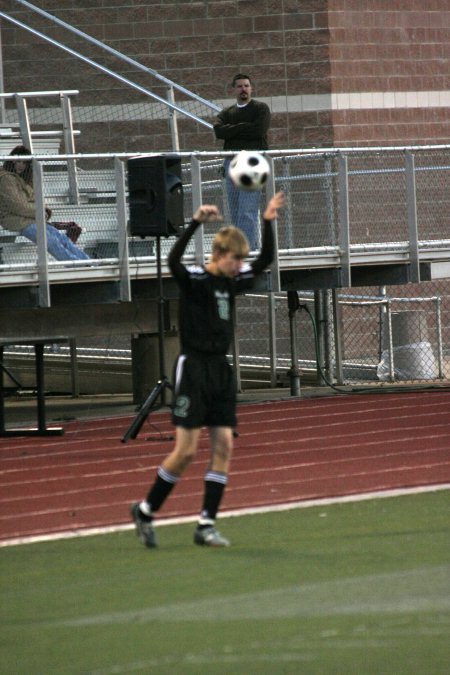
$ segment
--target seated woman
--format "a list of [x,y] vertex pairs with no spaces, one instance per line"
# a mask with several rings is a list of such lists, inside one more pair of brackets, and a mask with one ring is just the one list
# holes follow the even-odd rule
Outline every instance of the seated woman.
[[[5,162],[3,167],[0,171],[0,225],[25,237],[36,243],[37,239],[36,214],[36,207],[33,186],[32,166],[30,161],[12,160]],[[47,250],[56,260],[72,260],[89,259],[88,255],[73,243],[65,233],[47,222],[46,226],[47,232]],[[20,144],[11,151],[10,156],[32,155],[30,150]],[[50,209],[46,209],[47,219],[51,214]]]

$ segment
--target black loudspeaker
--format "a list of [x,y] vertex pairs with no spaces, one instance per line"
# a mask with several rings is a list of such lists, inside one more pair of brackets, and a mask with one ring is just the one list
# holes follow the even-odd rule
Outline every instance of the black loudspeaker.
[[177,157],[153,156],[141,156],[128,159],[128,179],[130,222],[130,235],[144,237],[159,236],[167,237],[179,234],[179,230],[184,224],[183,199],[183,190],[181,172],[181,159]]

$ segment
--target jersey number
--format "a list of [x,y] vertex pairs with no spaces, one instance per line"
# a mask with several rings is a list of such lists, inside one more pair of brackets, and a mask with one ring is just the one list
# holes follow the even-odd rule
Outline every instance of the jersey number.
[[223,293],[216,291],[215,296],[216,296],[218,312],[220,319],[227,321],[230,319],[230,310],[229,295],[227,292]]
[[176,400],[174,410],[174,415],[178,417],[186,418],[187,417],[191,402],[189,397],[184,395],[179,395]]

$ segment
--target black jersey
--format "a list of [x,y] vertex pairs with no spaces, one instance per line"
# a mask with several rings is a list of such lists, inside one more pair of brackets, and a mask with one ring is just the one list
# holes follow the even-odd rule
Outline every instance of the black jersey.
[[273,258],[273,236],[271,223],[264,220],[263,235],[263,245],[259,257],[251,263],[243,263],[240,273],[235,278],[211,274],[202,266],[186,266],[182,264],[181,259],[190,238],[200,224],[193,220],[190,225],[177,241],[169,255],[169,267],[180,289],[179,320],[180,339],[182,354],[197,353],[208,355],[221,355],[226,354],[233,336],[233,314],[236,295],[250,290],[256,277],[270,264]]
[[235,104],[225,109],[218,114],[216,123],[214,125],[214,131],[217,138],[224,140],[224,150],[268,150],[268,140],[267,136],[270,125],[271,115],[269,107],[263,102],[252,99],[246,106],[239,106]]

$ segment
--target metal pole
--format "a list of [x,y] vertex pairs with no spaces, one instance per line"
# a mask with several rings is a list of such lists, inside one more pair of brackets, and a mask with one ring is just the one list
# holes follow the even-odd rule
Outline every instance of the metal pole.
[[44,307],[51,307],[48,267],[47,240],[46,219],[43,184],[43,174],[42,167],[39,161],[32,158],[34,194],[35,192],[36,216],[37,242],[38,266],[39,300],[39,306]]
[[411,152],[407,152],[405,156],[406,184],[407,210],[409,237],[410,269],[410,281],[416,283],[420,283],[420,269],[418,239],[417,212],[415,174],[415,161],[414,156]]
[[[201,169],[200,160],[194,155],[191,156],[191,188],[192,204],[193,214],[199,208],[202,202]],[[204,238],[204,227],[202,223],[194,234],[195,260],[198,265],[203,265],[205,261]]]
[[270,366],[270,379],[271,387],[275,388],[277,384],[277,357],[276,334],[276,299],[274,293],[270,292],[268,294],[269,331],[269,344]]
[[20,131],[23,145],[29,149],[32,154],[33,151],[33,146],[28,114],[27,103],[26,98],[20,94],[16,94],[15,96],[18,115],[19,121]]
[[[175,152],[179,152],[180,148],[179,139],[177,119],[177,114],[173,107],[169,107],[169,121],[171,133],[172,143],[172,148]],[[173,87],[172,86],[167,89],[167,99],[169,103],[173,106],[175,105],[175,99]]]
[[317,372],[318,384],[325,384],[322,372],[324,372],[325,335],[324,307],[322,291],[314,291],[314,305],[315,319],[317,330],[318,353],[317,355],[318,365]]
[[76,28],[72,25],[63,21],[57,17],[24,0],[17,0],[15,1],[25,6],[31,10],[40,14],[55,23],[62,26],[69,31],[92,43],[122,60],[151,75],[163,82],[176,87],[179,91],[200,102],[218,112],[221,108],[217,105],[209,101],[173,82],[156,71],[147,67],[104,43]]
[[437,295],[436,300],[436,311],[437,333],[438,359],[438,377],[443,380],[444,377],[443,362],[443,353],[442,334],[441,311],[441,297]]
[[331,362],[332,344],[334,341],[332,338],[332,332],[330,329],[330,308],[332,305],[330,290],[323,290],[323,310],[325,335],[324,336],[324,368],[328,378],[331,382],[332,378],[332,366]]
[[[274,243],[275,256],[271,268],[272,277],[271,286],[271,291],[276,292],[281,292],[280,270],[278,248],[278,227],[277,220],[275,220],[273,225]],[[270,176],[267,184],[266,191],[267,200],[270,200],[274,196],[276,188],[275,187],[274,164],[272,157],[266,156],[267,161],[269,162],[270,170]]]
[[[70,97],[67,94],[61,93],[61,104],[65,153],[69,155],[71,154],[75,154],[75,144],[73,130],[73,121]],[[69,192],[72,204],[79,204],[79,196],[76,160],[72,158],[67,160],[68,174]]]
[[[385,328],[384,328],[386,320],[386,305],[382,302],[379,309],[379,323],[380,327],[379,340],[379,361],[381,361],[383,349],[384,343],[383,345],[384,334]],[[386,298],[386,286],[379,286],[379,296]]]
[[389,366],[389,377],[391,382],[395,381],[394,359],[393,346],[392,323],[391,307],[391,303],[389,298],[386,303],[387,314],[388,328],[388,336],[389,340],[388,344]]
[[75,398],[79,397],[79,376],[77,356],[76,342],[76,338],[70,338],[69,341],[70,354],[71,368],[71,377],[72,397]]
[[115,170],[116,192],[116,202],[118,229],[118,255],[120,266],[120,300],[126,302],[131,301],[131,286],[129,264],[128,237],[127,224],[127,210],[125,180],[125,169],[124,162],[120,159],[116,157],[114,162]]
[[[2,31],[2,23],[0,20],[0,93],[5,93],[4,86],[3,58],[3,54],[2,37],[1,33]],[[0,120],[1,124],[6,124],[6,107],[4,98],[0,98]]]
[[341,285],[344,287],[351,287],[351,281],[350,243],[349,208],[348,175],[348,161],[347,157],[339,154],[338,159],[339,189],[339,211],[340,233],[339,237],[341,252]]
[[[142,93],[167,106],[172,106],[168,101],[136,83],[87,57],[59,42],[49,37],[37,30],[30,27],[18,20],[0,11],[0,16],[14,24],[41,38],[51,44],[79,59],[106,74]],[[208,128],[212,130],[212,124],[193,114],[174,105],[175,110]]]
[[332,294],[334,333],[335,350],[336,378],[337,383],[341,385],[344,384],[343,367],[342,341],[341,336],[341,326],[342,322],[341,311],[336,289],[332,289]]
[[296,324],[296,314],[300,307],[298,293],[297,291],[288,291],[287,294],[290,335],[291,357],[291,366],[288,372],[290,380],[290,394],[293,396],[300,396],[301,391],[300,384],[300,380],[298,364],[297,335]]
[[[167,380],[167,377],[165,373],[165,333],[166,329],[165,322],[165,301],[162,276],[161,253],[161,247],[160,236],[156,236],[156,250],[157,274],[159,294],[158,301],[158,348],[160,372],[160,381],[163,382]],[[166,403],[165,388],[162,388],[161,393],[161,402],[163,406]]]

